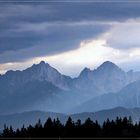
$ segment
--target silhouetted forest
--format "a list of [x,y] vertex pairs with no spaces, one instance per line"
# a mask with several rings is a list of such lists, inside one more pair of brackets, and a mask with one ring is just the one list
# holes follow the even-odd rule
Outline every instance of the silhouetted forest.
[[127,118],[126,117],[122,118],[117,117],[115,121],[111,120],[111,122],[108,118],[101,126],[97,121],[94,122],[89,118],[83,123],[82,124],[80,120],[77,120],[77,122],[73,122],[73,120],[69,117],[66,123],[64,124],[61,123],[58,118],[53,120],[50,118],[48,118],[46,122],[43,125],[40,120],[33,126],[30,125],[26,128],[23,126],[21,129],[13,130],[12,126],[8,127],[5,124],[3,132],[1,135],[1,137],[8,137],[6,138],[16,137],[21,138],[26,137],[30,138],[28,137],[42,137],[51,138],[51,137],[55,138],[74,137],[89,137],[87,138],[94,137],[140,137],[140,122],[138,123],[132,123],[132,121],[131,117]]

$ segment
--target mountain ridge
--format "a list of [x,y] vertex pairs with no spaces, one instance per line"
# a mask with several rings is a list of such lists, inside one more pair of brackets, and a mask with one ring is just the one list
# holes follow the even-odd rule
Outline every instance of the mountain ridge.
[[[132,71],[126,72],[121,69],[115,64],[109,61],[105,62],[96,69],[92,70],[85,68],[78,77],[74,78],[67,76],[63,75],[58,71],[47,63],[42,61],[38,64],[34,64],[30,67],[22,71],[9,71],[4,75],[0,76],[0,87],[1,85],[0,92],[0,114],[4,113],[5,114],[11,112],[16,112],[20,110],[25,111],[23,110],[35,108],[53,111],[64,112],[85,102],[92,98],[97,97],[103,95],[107,93],[112,93],[119,92],[122,88],[131,83],[140,79],[140,73],[135,73]],[[25,107],[24,101],[27,105]],[[17,105],[15,106],[16,101]]]
[[[120,106],[123,107],[129,107],[133,108],[136,107],[140,107],[140,80],[136,81],[127,85],[118,92],[114,93],[112,93],[104,94],[104,95],[93,98],[78,106],[73,110],[77,112],[77,111],[81,112],[86,111],[91,111],[89,112],[93,111],[107,109],[114,107]],[[92,105],[92,109],[91,107]]]

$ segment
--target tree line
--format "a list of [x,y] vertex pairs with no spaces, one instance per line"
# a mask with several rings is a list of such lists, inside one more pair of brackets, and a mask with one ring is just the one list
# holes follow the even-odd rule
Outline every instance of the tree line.
[[81,123],[81,120],[77,120],[76,122],[73,121],[71,117],[69,117],[65,124],[62,124],[58,118],[53,120],[50,118],[47,119],[45,123],[42,124],[40,120],[33,126],[31,125],[25,128],[23,125],[23,127],[19,129],[13,130],[12,126],[8,127],[5,125],[4,124],[4,129],[1,135],[0,136],[2,138],[59,138],[74,137],[72,138],[81,137],[89,138],[106,137],[140,137],[140,121],[136,123],[133,123],[131,117],[127,118],[128,117],[121,118],[117,117],[115,120],[111,120],[107,119],[101,126],[98,122],[99,121],[93,121],[89,118],[84,121],[86,122]]

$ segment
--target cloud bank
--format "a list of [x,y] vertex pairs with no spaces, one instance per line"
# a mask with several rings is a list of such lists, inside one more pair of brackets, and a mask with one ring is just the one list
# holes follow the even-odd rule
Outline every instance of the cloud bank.
[[[118,64],[122,67],[126,69],[134,68],[134,70],[140,70],[140,67],[138,66],[138,62],[140,58],[140,43],[139,39],[140,33],[140,2],[116,2],[114,5],[114,2],[87,2],[82,3],[76,2],[56,2],[38,3],[7,3],[2,3],[0,7],[0,72],[3,73],[10,69],[24,69],[29,66],[33,63],[37,63],[42,60],[45,60],[49,63],[57,68],[63,73],[74,76],[78,74],[82,68],[86,66],[92,68],[92,69],[96,67],[105,60],[109,60],[113,61]],[[133,61],[133,67],[131,66]]]

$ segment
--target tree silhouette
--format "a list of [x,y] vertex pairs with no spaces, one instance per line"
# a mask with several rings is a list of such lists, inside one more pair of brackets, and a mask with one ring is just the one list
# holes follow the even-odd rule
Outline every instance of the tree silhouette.
[[30,125],[26,128],[25,129],[24,124],[22,128],[21,128],[14,131],[12,127],[13,126],[8,127],[5,125],[4,124],[4,129],[2,134],[0,136],[2,138],[30,138],[34,137],[43,138],[59,138],[74,137],[72,138],[79,137],[91,138],[104,137],[138,137],[136,138],[140,137],[140,121],[137,123],[133,123],[132,119],[131,117],[127,118],[126,117],[122,118],[117,117],[116,120],[111,120],[111,122],[108,118],[106,121],[105,120],[101,126],[98,122],[99,121],[93,121],[89,118],[86,119],[82,124],[81,120],[77,120],[76,122],[73,121],[71,117],[69,117],[65,124],[62,124],[58,118],[53,120],[50,118],[48,118],[44,125],[41,122],[41,120],[38,120],[38,121],[34,126]]

